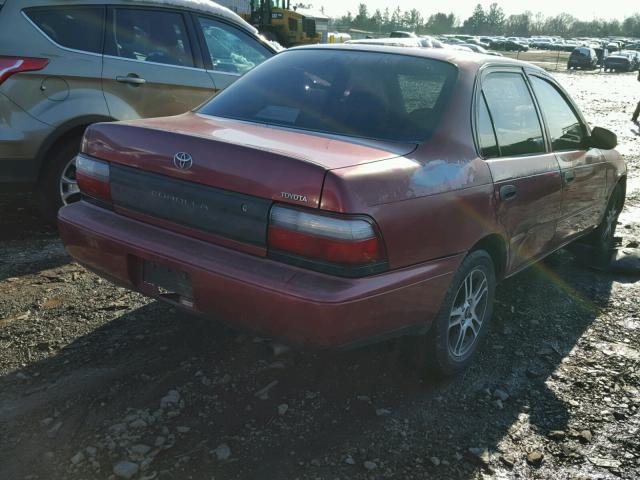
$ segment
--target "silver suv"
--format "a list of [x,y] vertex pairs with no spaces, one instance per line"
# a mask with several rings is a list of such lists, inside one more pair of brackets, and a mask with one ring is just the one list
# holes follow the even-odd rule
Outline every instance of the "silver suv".
[[274,54],[276,50],[256,33],[256,29],[228,9],[208,0],[29,0],[0,0],[0,187],[12,184],[34,188],[40,200],[41,211],[48,220],[54,220],[60,206],[75,200],[79,195],[75,177],[74,161],[85,127],[94,122],[120,120],[179,114],[194,108],[231,83],[241,75]]

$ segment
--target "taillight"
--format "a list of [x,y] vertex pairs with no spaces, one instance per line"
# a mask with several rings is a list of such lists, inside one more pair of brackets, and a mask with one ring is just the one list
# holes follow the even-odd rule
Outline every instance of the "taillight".
[[94,159],[81,154],[76,157],[76,179],[81,192],[85,195],[93,198],[107,202],[111,202],[111,195],[109,179],[110,175],[109,163],[103,161]]
[[358,216],[320,214],[313,212],[276,205],[271,210],[268,237],[269,256],[273,258],[322,272],[343,276],[355,277],[378,273],[387,269],[387,264],[384,246],[375,224],[368,217]]
[[29,71],[36,71],[41,70],[46,67],[49,62],[49,59],[22,57],[10,57],[0,56],[0,85],[12,75],[17,73]]

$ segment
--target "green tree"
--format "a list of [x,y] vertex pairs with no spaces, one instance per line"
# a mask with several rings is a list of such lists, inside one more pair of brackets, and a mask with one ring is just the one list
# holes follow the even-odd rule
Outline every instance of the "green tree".
[[622,24],[622,31],[623,35],[628,36],[636,37],[636,38],[640,37],[640,14],[636,14],[632,16],[625,18]]
[[[377,9],[373,15],[369,15],[367,4],[360,4],[355,18],[350,12],[337,19],[330,19],[331,28],[338,29],[353,27],[382,33],[397,30],[409,30],[419,33],[444,34],[459,31],[476,35],[485,34],[495,35],[500,34],[519,36],[544,35],[562,36],[566,38],[575,37],[603,37],[615,35],[640,38],[640,13],[626,18],[622,21],[596,19],[583,22],[568,14],[562,14],[547,18],[541,13],[534,14],[528,11],[505,18],[504,12],[498,3],[493,1],[486,12],[479,3],[469,18],[459,27],[458,19],[451,13],[438,12],[430,15],[426,21],[419,10],[414,9],[404,12],[398,6],[391,14],[388,6],[382,12]],[[310,6],[299,2],[296,6]]]
[[530,12],[526,12],[522,14],[510,15],[507,19],[505,25],[505,34],[513,36],[531,36],[531,30],[532,16]]
[[542,34],[545,22],[545,18],[543,14],[539,12],[534,15],[534,16],[531,21],[532,22],[530,27],[531,29],[531,33],[535,35],[538,34],[536,35]]
[[390,14],[389,9],[387,6],[384,10],[382,17],[382,22],[383,28],[384,28],[388,29],[390,24]]
[[354,18],[352,24],[353,27],[361,29],[368,30],[370,26],[370,22],[369,18],[368,9],[366,5],[361,3],[358,7],[358,14]]
[[381,32],[382,31],[383,23],[383,16],[379,9],[376,9],[376,10],[374,14],[371,18],[371,27],[373,31]]
[[422,14],[418,10],[414,8],[408,12],[408,26],[410,30],[416,32],[422,29],[424,21]]
[[464,21],[463,26],[463,30],[464,32],[476,35],[480,34],[485,33],[486,29],[487,21],[487,17],[481,4],[477,4],[472,14],[468,19]]
[[344,28],[349,28],[353,22],[353,18],[351,12],[348,11],[346,15],[344,15],[338,20],[338,24]]
[[437,35],[449,33],[452,33],[454,28],[455,22],[455,17],[452,13],[447,15],[446,13],[439,12],[431,15],[426,23],[426,28],[427,32],[433,34]]
[[486,25],[487,31],[483,33],[494,34],[499,34],[503,32],[504,25],[505,21],[505,15],[503,9],[496,3],[492,3],[489,8],[489,10],[486,15]]
[[544,30],[546,34],[553,35],[557,35],[565,37],[570,35],[576,19],[572,16],[565,13],[563,13],[549,18],[545,21]]
[[392,31],[393,30],[397,30],[401,28],[402,28],[402,13],[400,8],[398,5],[394,11],[391,17],[390,26]]

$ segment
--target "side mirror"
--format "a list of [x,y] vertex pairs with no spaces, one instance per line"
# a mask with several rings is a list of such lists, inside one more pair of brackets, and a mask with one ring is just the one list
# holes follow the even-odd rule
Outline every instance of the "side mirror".
[[614,149],[617,145],[617,138],[616,134],[606,129],[599,127],[594,127],[591,132],[591,135],[588,140],[588,146],[591,147],[605,150],[609,150]]

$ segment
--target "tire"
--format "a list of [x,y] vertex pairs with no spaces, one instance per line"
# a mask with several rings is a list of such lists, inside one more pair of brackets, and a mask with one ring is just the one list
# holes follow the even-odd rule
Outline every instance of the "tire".
[[[37,187],[37,196],[40,213],[45,221],[55,225],[58,211],[62,206],[79,200],[80,196],[75,179],[75,166],[73,161],[80,149],[81,137],[72,137],[53,147],[45,159],[46,164],[40,177]],[[63,174],[67,180],[63,182]]]
[[620,185],[616,185],[610,197],[602,220],[596,229],[584,238],[584,242],[593,248],[596,259],[600,262],[608,262],[610,256],[614,246],[614,239],[618,217],[621,212],[622,199],[623,193]]
[[[477,250],[472,252],[463,260],[454,277],[437,316],[428,332],[412,339],[412,359],[418,367],[437,377],[451,376],[467,368],[473,360],[474,355],[485,336],[492,316],[496,281],[494,264],[490,255],[485,250]],[[468,285],[471,278],[471,291],[478,293],[483,289],[475,308],[466,304],[467,291],[464,285]]]

